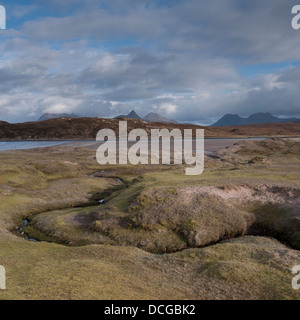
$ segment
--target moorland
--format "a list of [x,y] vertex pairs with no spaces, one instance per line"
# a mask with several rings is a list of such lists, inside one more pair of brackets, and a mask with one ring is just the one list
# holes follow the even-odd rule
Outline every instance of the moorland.
[[4,141],[31,140],[35,141],[42,140],[94,140],[99,130],[104,129],[111,129],[118,134],[120,120],[126,120],[129,131],[137,128],[146,130],[149,135],[151,129],[158,129],[165,128],[171,130],[176,128],[182,131],[185,129],[205,129],[205,137],[210,138],[224,138],[247,137],[300,137],[300,122],[286,122],[248,125],[217,127],[205,126],[201,126],[190,124],[164,123],[147,122],[139,119],[125,118],[114,119],[94,118],[77,118],[63,117],[61,118],[53,119],[42,121],[19,123],[9,123],[4,121],[0,121],[0,141]]
[[198,176],[186,176],[182,165],[136,165],[101,166],[96,162],[94,149],[74,145],[25,150],[0,152],[0,264],[5,266],[7,274],[7,290],[0,291],[0,299],[299,299],[299,293],[291,287],[291,268],[300,263],[300,170],[300,141],[271,138],[258,141],[241,141],[206,157],[204,173]]

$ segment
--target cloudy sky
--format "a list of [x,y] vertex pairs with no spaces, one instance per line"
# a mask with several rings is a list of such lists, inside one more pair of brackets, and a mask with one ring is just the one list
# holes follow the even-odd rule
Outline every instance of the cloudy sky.
[[300,117],[300,30],[292,30],[292,7],[300,1],[290,0],[106,0],[14,0],[0,1],[7,11],[7,30],[0,30],[0,121],[21,122],[38,119],[43,113],[74,113],[84,116],[109,117],[126,113],[134,108],[141,117],[152,111],[172,119],[209,125],[226,113],[237,113],[244,117],[255,112],[269,112],[275,115],[289,117]]

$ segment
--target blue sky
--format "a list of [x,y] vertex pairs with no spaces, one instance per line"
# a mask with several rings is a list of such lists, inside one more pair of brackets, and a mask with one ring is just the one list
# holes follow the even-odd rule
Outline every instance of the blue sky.
[[226,113],[237,113],[244,116],[257,112],[269,112],[277,116],[300,117],[300,32],[291,28],[293,0],[256,0],[176,0],[162,1],[130,0],[44,0],[0,1],[7,11],[7,30],[0,30],[0,120],[15,122],[35,120],[43,113],[74,113],[84,116],[111,117],[135,109],[142,117],[151,112],[157,112],[166,117],[185,122],[194,122],[202,124],[210,124]]

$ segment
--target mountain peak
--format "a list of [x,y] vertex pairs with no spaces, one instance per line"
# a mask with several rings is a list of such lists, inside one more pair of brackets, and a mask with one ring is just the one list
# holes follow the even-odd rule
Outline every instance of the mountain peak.
[[127,115],[119,115],[115,117],[115,119],[122,118],[126,118],[137,119],[142,120],[142,118],[134,111],[136,110],[134,110],[130,111]]
[[128,115],[129,116],[140,118],[136,112],[134,111],[136,110],[132,110]]
[[167,119],[168,118],[163,117],[159,114],[154,112],[151,112],[143,118],[145,121],[150,122],[158,122],[173,123],[177,123],[176,121]]

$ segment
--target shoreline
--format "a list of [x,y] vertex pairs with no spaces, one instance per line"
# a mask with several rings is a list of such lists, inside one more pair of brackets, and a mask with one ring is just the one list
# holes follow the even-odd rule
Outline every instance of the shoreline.
[[[299,136],[295,135],[273,135],[267,136],[269,135],[255,136],[246,135],[244,136],[222,136],[218,137],[208,136],[203,139],[212,140],[236,140],[241,139],[239,140],[248,139],[258,139],[277,138],[287,139],[285,138],[293,139],[300,139],[300,134]],[[0,138],[0,142],[65,142],[63,141],[70,142],[100,142],[93,139],[74,139],[70,138],[52,139],[10,139]],[[118,139],[116,139],[116,141],[121,141]],[[127,142],[133,142],[131,140]],[[192,139],[195,140],[195,138]]]
[[[40,148],[61,147],[61,146],[68,147],[83,147],[91,149],[96,149],[105,141],[87,140],[21,140],[1,141],[0,139],[0,152],[9,151],[14,151],[31,150]],[[213,153],[230,146],[240,141],[258,141],[275,137],[247,137],[241,138],[205,138],[204,140],[206,153]],[[281,139],[296,141],[300,141],[300,137],[281,137]],[[128,147],[129,147],[137,141],[128,141]],[[9,146],[9,144],[14,144],[16,145]],[[192,141],[195,141],[194,137]],[[118,143],[121,140],[117,140]],[[41,144],[45,143],[45,145]],[[8,144],[6,148],[6,144]]]

